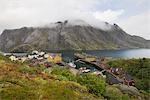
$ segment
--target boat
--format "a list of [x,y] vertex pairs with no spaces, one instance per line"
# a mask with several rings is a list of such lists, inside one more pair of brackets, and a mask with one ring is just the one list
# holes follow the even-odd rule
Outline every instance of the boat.
[[76,68],[76,64],[75,66],[74,62],[69,62],[68,65],[73,68]]
[[90,72],[90,69],[86,69],[81,71],[83,72],[81,73],[86,73]]

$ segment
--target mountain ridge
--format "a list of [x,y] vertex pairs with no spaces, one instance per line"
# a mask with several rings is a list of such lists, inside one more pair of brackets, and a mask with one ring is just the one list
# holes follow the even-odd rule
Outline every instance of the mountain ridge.
[[[4,30],[0,36],[0,50],[5,51],[3,52],[20,51],[28,51],[28,49],[32,49],[28,46],[22,47],[20,45],[27,44],[31,45],[34,49],[45,50],[71,50],[92,50],[111,49],[115,49],[136,48],[150,48],[150,41],[138,36],[133,36],[128,34],[116,24],[112,25],[106,22],[101,25],[103,27],[96,27],[85,22],[81,20],[75,21],[77,20],[73,21],[66,20],[64,21],[59,21],[55,23],[40,27],[25,27],[18,29]],[[21,47],[17,49],[16,47],[20,47],[19,46]]]

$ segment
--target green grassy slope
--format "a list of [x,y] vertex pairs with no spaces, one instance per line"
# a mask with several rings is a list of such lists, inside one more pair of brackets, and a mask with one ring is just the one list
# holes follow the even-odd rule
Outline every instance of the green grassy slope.
[[135,81],[135,85],[139,90],[140,92],[146,100],[149,100],[150,96],[150,79],[149,75],[150,71],[150,59],[146,58],[142,58],[144,59],[123,59],[112,61],[109,62],[109,65],[113,67],[120,67],[122,68],[127,72],[134,77]]
[[69,71],[69,69],[65,68],[61,68],[58,66],[53,67],[52,69],[48,69],[43,66],[39,66],[31,67],[24,63],[24,64],[17,62],[12,62],[7,58],[0,55],[0,100],[104,100],[105,97],[109,100],[138,100],[138,97],[131,96],[127,94],[123,94],[120,89],[119,89],[115,86],[108,85],[103,78],[94,75],[88,74],[76,75],[76,76]]

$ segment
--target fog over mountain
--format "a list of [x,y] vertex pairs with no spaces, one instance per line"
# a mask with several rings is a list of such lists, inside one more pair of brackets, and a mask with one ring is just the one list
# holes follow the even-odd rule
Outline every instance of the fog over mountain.
[[128,34],[123,30],[116,24],[110,24],[106,22],[101,22],[96,24],[91,24],[83,20],[70,20],[56,21],[58,22],[48,24],[44,26],[38,27],[25,27],[18,29],[8,29],[4,30],[0,37],[0,50],[4,51],[5,52],[18,52],[29,51],[34,49],[41,50],[91,50],[112,49],[117,49],[138,48],[150,48],[150,41],[144,39],[144,38],[137,36],[132,36]]
[[43,25],[48,24],[51,22],[55,22],[59,20],[64,20],[68,19],[70,20],[79,19],[84,20],[89,23],[92,24],[98,24],[102,21],[112,23],[110,24],[116,23],[123,29],[128,33],[131,35],[137,35],[143,37],[147,39],[150,39],[150,27],[149,29],[150,23],[150,0],[0,0],[0,34],[6,29],[11,29],[20,28],[24,26],[31,26],[35,27]]

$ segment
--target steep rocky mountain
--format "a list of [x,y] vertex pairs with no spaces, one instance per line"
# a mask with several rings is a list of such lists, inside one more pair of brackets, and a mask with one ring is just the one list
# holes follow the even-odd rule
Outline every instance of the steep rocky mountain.
[[132,36],[128,34],[124,31],[116,24],[112,25],[106,22],[102,24],[105,27],[96,27],[85,22],[86,21],[79,20],[75,20],[69,21],[67,20],[62,22],[60,21],[41,27],[24,27],[19,29],[5,30],[2,33],[0,37],[0,50],[5,52],[18,51],[27,51],[32,49],[47,50],[64,50],[68,49],[79,50],[89,50],[110,49],[116,49],[135,48],[150,48],[150,41],[144,39],[144,38],[136,36]]

